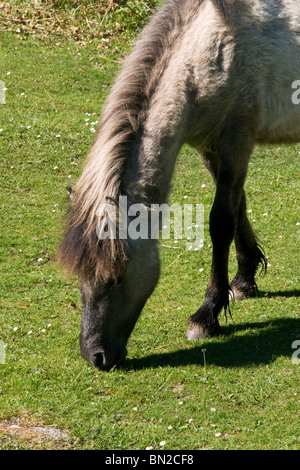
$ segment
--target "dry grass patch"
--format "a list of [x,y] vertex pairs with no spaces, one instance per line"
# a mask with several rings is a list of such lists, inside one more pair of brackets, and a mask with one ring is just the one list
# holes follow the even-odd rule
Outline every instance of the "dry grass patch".
[[69,435],[68,431],[58,429],[53,426],[46,426],[37,420],[27,416],[22,416],[20,417],[13,417],[10,419],[0,420],[0,449],[11,449],[15,448],[22,449],[64,449],[69,448]]

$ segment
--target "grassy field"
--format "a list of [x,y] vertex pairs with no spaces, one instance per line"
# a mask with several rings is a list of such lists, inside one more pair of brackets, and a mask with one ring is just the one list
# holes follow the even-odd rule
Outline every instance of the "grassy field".
[[[205,206],[205,241],[203,250],[190,252],[184,249],[184,243],[171,241],[161,248],[162,270],[160,282],[145,308],[128,343],[128,357],[122,367],[106,373],[92,368],[80,358],[78,340],[80,321],[80,300],[76,279],[67,279],[55,262],[55,252],[60,239],[67,202],[66,187],[76,182],[91,144],[105,98],[133,38],[149,12],[150,1],[135,16],[130,8],[119,10],[81,10],[81,16],[76,16],[72,2],[60,2],[64,9],[59,15],[49,8],[34,9],[24,2],[11,2],[0,9],[0,81],[5,82],[5,104],[0,104],[0,200],[1,214],[0,237],[0,340],[6,344],[5,364],[0,364],[0,449],[213,449],[299,449],[300,365],[292,361],[292,343],[300,338],[299,299],[299,145],[287,147],[257,147],[251,161],[246,187],[250,217],[263,242],[269,265],[267,275],[258,278],[259,298],[234,303],[231,318],[221,317],[222,335],[201,342],[189,343],[184,338],[189,316],[196,311],[202,301],[210,270],[211,248],[208,230],[208,217],[214,194],[213,184],[195,152],[185,146],[179,157],[170,202],[201,204]],[[234,248],[230,260],[230,277],[236,273]]]

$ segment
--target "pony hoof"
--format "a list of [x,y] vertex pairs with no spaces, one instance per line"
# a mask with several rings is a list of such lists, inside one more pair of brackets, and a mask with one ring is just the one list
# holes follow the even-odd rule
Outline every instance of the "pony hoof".
[[191,324],[185,336],[187,340],[196,340],[203,339],[207,338],[210,334],[209,330],[205,327],[202,325],[194,323],[191,323]]
[[256,297],[258,294],[258,289],[256,284],[254,280],[249,281],[245,281],[237,280],[234,279],[231,284],[229,298],[229,300],[242,300]]
[[238,288],[238,287],[231,286],[231,291],[229,295],[229,299],[231,300],[235,300],[235,299],[240,301],[246,299],[253,298],[257,296],[258,292],[257,286],[255,284],[244,290]]
[[229,295],[229,300],[231,301],[235,300],[239,300],[240,301],[245,299],[246,298],[247,298],[246,294],[244,292],[233,288],[230,292]]

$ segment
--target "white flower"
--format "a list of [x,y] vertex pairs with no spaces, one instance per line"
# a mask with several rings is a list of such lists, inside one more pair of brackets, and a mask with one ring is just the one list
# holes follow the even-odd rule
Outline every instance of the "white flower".
[[204,270],[205,269],[201,268],[200,267],[199,272],[203,272]]
[[217,410],[215,408],[211,408],[210,410],[211,412],[215,412]]
[[17,331],[18,329],[18,327],[14,327],[13,331]]
[[166,445],[166,441],[161,441],[159,445],[161,446],[161,447]]
[[43,258],[39,258],[38,261],[39,262],[43,261]]
[[153,450],[153,446],[150,446],[146,447],[145,451],[146,450]]
[[204,188],[207,186],[204,184],[203,183],[201,187]]
[[44,333],[47,331],[44,329],[42,329],[41,332]]
[[219,432],[217,433],[215,433],[215,437],[220,437],[221,435],[221,433]]
[[31,335],[32,334],[32,330],[31,330],[26,334]]

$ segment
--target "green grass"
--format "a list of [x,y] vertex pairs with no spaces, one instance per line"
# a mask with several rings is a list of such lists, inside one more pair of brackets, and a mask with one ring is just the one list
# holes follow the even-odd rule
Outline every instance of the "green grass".
[[[104,100],[128,46],[127,34],[115,37],[109,46],[97,39],[81,46],[70,38],[47,37],[43,40],[12,31],[0,32],[0,78],[6,85],[6,105],[0,105],[1,224],[0,229],[0,340],[6,343],[6,363],[0,366],[0,449],[52,448],[87,449],[144,449],[150,446],[157,449],[299,449],[299,381],[300,365],[292,363],[292,344],[300,335],[299,306],[299,177],[299,145],[287,147],[257,147],[251,161],[246,187],[250,217],[263,242],[270,266],[266,276],[258,278],[259,298],[234,303],[231,320],[221,315],[222,332],[220,336],[197,343],[189,343],[184,338],[188,318],[201,304],[209,276],[211,251],[208,229],[208,217],[214,194],[213,184],[195,152],[185,146],[179,157],[170,202],[187,203],[203,203],[205,207],[205,242],[203,250],[196,252],[185,251],[183,243],[168,243],[172,248],[161,247],[162,269],[161,280],[147,304],[128,343],[128,358],[123,366],[108,373],[97,371],[86,364],[79,356],[80,300],[76,279],[67,279],[55,262],[55,252],[60,239],[67,202],[66,187],[77,180],[94,136],[91,123],[98,120]],[[52,426],[68,431],[70,437],[62,442],[49,439],[38,441],[3,430],[3,420],[11,421],[18,417],[45,426]],[[233,248],[230,261],[230,277],[234,275],[236,266]]]

